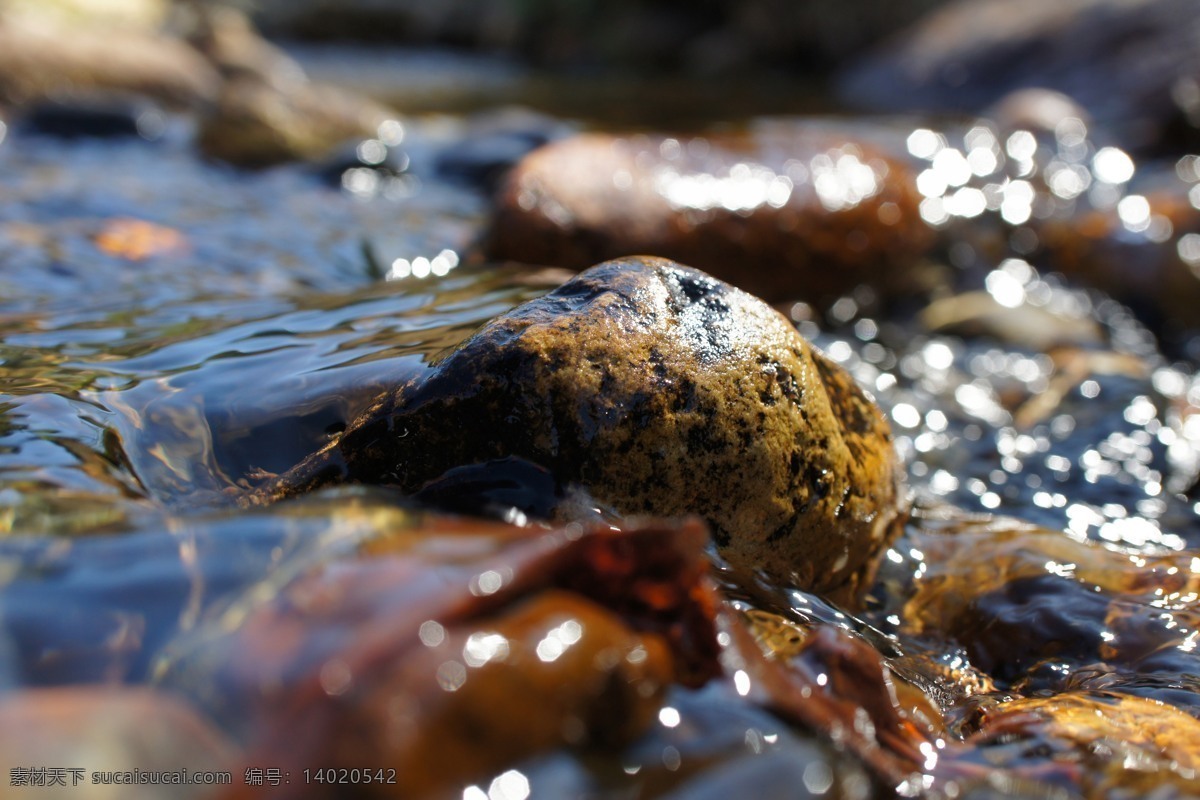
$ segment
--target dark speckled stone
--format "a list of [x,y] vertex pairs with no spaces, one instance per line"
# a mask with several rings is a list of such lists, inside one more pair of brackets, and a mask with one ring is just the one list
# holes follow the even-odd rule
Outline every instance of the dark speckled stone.
[[756,298],[700,272],[662,259],[642,257],[607,262],[588,270],[548,294],[488,323],[425,378],[384,396],[337,440],[265,489],[258,499],[265,502],[342,481],[393,484],[410,493],[454,467],[514,456],[545,466],[561,480],[582,483],[597,499],[627,514],[700,515],[708,521],[720,550],[731,561],[812,590],[852,598],[871,572],[899,517],[898,468],[888,427],[877,408],[842,369],[811,347],[780,314]]

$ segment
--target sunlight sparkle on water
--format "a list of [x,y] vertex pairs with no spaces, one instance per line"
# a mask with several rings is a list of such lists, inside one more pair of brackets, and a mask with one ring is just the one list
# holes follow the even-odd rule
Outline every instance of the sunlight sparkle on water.
[[393,119],[388,119],[380,123],[377,129],[377,136],[382,143],[389,147],[395,147],[402,143],[405,137],[405,130],[403,125],[400,121]]
[[985,279],[985,285],[989,294],[1002,306],[1009,308],[1017,308],[1025,302],[1026,296],[1024,284],[1007,271],[999,269],[989,273]]
[[872,166],[861,161],[855,153],[849,152],[835,153],[836,160],[828,156],[819,156],[813,159],[811,167],[814,188],[822,205],[831,212],[854,207],[880,190],[879,178]]
[[526,776],[516,769],[505,772],[492,781],[487,794],[488,800],[526,800],[531,792],[530,784]]
[[442,277],[446,275],[459,264],[459,255],[452,249],[443,249],[438,254],[431,258],[420,256],[413,259],[398,258],[394,260],[389,271],[384,278],[389,281],[404,279],[409,277],[423,279],[431,276]]
[[549,663],[556,660],[571,646],[580,640],[583,630],[581,625],[576,620],[570,619],[550,631],[536,646],[536,653],[541,661]]
[[469,636],[463,650],[463,659],[469,667],[479,667],[492,661],[503,661],[509,656],[509,644],[507,638],[497,633],[476,632]]
[[1011,133],[1006,143],[1006,150],[1009,156],[1020,162],[1031,162],[1037,150],[1037,140],[1031,132],[1022,130]]
[[1195,271],[1195,267],[1200,267],[1200,234],[1192,233],[1188,233],[1180,238],[1176,246],[1177,252],[1181,260]]
[[443,626],[435,621],[428,620],[419,627],[419,637],[423,644],[429,647],[435,647],[441,644],[445,639],[445,630]]
[[1120,184],[1128,182],[1133,176],[1135,172],[1135,167],[1131,158],[1123,151],[1114,147],[1104,147],[1097,152],[1093,159],[1092,165],[1094,174],[1098,180],[1111,184]]
[[501,573],[495,570],[488,570],[471,579],[469,587],[470,592],[476,596],[487,596],[493,594],[503,586],[504,578]]
[[1126,229],[1132,232],[1145,232],[1150,226],[1151,210],[1148,200],[1142,195],[1130,195],[1121,199],[1117,205],[1117,212]]
[[822,761],[817,760],[810,763],[805,767],[802,777],[806,790],[813,795],[823,795],[833,787],[833,773],[829,765]]
[[916,129],[908,137],[906,142],[908,151],[915,157],[928,160],[932,159],[946,144],[945,139],[941,134],[928,129]]

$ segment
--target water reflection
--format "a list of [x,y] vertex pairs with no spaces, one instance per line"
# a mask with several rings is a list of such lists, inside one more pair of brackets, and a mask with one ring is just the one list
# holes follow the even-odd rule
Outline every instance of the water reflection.
[[385,278],[389,281],[400,280],[410,277],[422,279],[432,276],[437,277],[444,277],[453,269],[459,265],[459,254],[449,249],[444,249],[431,258],[419,256],[411,260],[404,258],[398,258],[394,260]]
[[[770,166],[751,160],[734,160],[737,153],[722,152],[723,143],[711,144],[703,137],[688,139],[686,149],[675,138],[666,138],[656,146],[663,162],[653,168],[651,180],[654,190],[664,197],[672,208],[705,211],[717,209],[746,214],[760,207],[783,208],[800,187],[808,187],[826,211],[836,212],[851,209],[879,193],[887,173],[887,165],[880,159],[867,161],[861,149],[852,143],[815,153],[806,159],[786,158],[781,165]],[[632,175],[619,171],[614,178],[619,188],[632,189]],[[654,146],[636,139],[630,141],[636,163],[643,147]]]
[[[948,248],[951,264],[982,269],[972,290],[939,298],[914,319],[879,314],[878,297],[860,290],[820,309],[791,303],[791,318],[886,405],[915,490],[922,500],[1017,515],[1050,530],[914,531],[889,551],[881,587],[862,616],[754,576],[721,575],[735,611],[771,663],[732,663],[705,690],[684,690],[667,650],[710,641],[661,629],[663,586],[635,594],[623,577],[596,582],[618,614],[559,586],[522,607],[528,586],[548,575],[529,551],[509,563],[496,555],[536,526],[469,543],[470,533],[410,535],[391,497],[371,514],[336,496],[311,521],[296,509],[215,521],[164,514],[190,504],[211,509],[263,474],[288,467],[337,433],[382,390],[419,376],[427,362],[488,318],[543,290],[512,269],[481,270],[459,263],[481,199],[405,178],[389,196],[373,170],[343,172],[346,198],[282,172],[241,195],[236,178],[184,164],[172,184],[102,192],[94,164],[87,184],[34,148],[31,157],[56,183],[13,189],[26,206],[0,239],[20,284],[4,299],[4,403],[0,410],[0,532],[17,533],[143,531],[120,539],[0,541],[9,682],[145,679],[160,649],[177,636],[155,675],[201,698],[227,722],[267,696],[298,704],[294,717],[273,717],[287,758],[301,719],[338,741],[345,730],[387,731],[358,745],[396,748],[439,787],[458,775],[432,760],[469,730],[490,736],[462,796],[474,800],[621,790],[664,796],[717,797],[763,791],[863,799],[872,789],[863,766],[829,741],[884,742],[923,771],[902,785],[922,791],[954,762],[961,739],[1022,711],[1054,717],[1036,704],[1012,705],[993,691],[1122,692],[1194,708],[1198,579],[1196,501],[1185,496],[1200,469],[1200,379],[1157,356],[1151,336],[1121,307],[1040,273],[1035,225],[1086,206],[1113,214],[1122,237],[1168,242],[1185,263],[1200,262],[1199,233],[1181,233],[1133,181],[1144,174],[1121,149],[1094,146],[1082,121],[1070,116],[1047,133],[974,125],[959,136],[922,128],[907,136],[926,221],[950,231],[952,220],[1007,224],[1001,258],[964,240]],[[849,210],[884,191],[889,168],[852,146],[774,160],[739,153],[717,165],[707,138],[654,140],[653,188],[677,210],[746,212],[783,208],[808,192],[825,211]],[[213,178],[221,189],[199,199],[173,199],[179,229],[127,214],[160,196]],[[788,689],[808,708],[839,702],[848,713],[817,738],[786,722]],[[520,700],[526,680],[548,674],[544,697],[566,688],[585,698],[556,708]],[[1200,158],[1177,162],[1193,205],[1200,204]],[[378,165],[390,141],[384,133],[357,146],[357,159]],[[612,737],[604,759],[579,756],[590,736]],[[630,596],[655,601],[641,619],[624,604]],[[509,752],[528,735],[516,722],[533,724],[538,746]],[[59,220],[68,201],[82,204],[81,222]],[[887,226],[899,207],[885,202],[871,213]],[[632,190],[632,172],[609,175],[614,189]],[[728,657],[738,644],[725,629],[714,640]],[[285,202],[287,227],[262,209]],[[86,309],[70,305],[94,288]]]
[[[1197,462],[1193,425],[1179,411],[1191,379],[1157,358],[1152,337],[1120,306],[1091,298],[1039,273],[1025,259],[1009,258],[983,276],[983,290],[934,301],[921,316],[926,332],[864,316],[855,304],[830,308],[824,327],[809,319],[808,309],[791,309],[801,329],[875,392],[891,416],[898,446],[919,492],[985,511],[1002,511],[1080,536],[1137,548],[1182,549],[1200,537],[1188,500],[1178,494],[1196,478]],[[967,334],[966,340],[945,335],[951,332]]]

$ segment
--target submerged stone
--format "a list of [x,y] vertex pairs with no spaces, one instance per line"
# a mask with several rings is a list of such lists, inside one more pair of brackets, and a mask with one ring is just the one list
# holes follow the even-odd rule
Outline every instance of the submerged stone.
[[1143,698],[1114,696],[1100,691],[1015,699],[979,716],[979,732],[967,742],[978,746],[984,757],[994,763],[1000,760],[1019,777],[1023,773],[1079,791],[1077,796],[1104,798],[1143,797],[1195,797],[1196,777],[1200,769],[1200,721],[1182,711]]
[[715,138],[696,137],[579,135],[536,150],[517,165],[500,191],[485,250],[491,258],[581,269],[602,260],[650,252],[692,265],[770,301],[796,298],[823,305],[864,282],[887,288],[902,288],[913,280],[908,268],[932,245],[933,233],[919,217],[920,197],[908,168],[870,140],[887,137],[880,131],[808,121],[765,123],[744,135]]
[[385,395],[338,439],[265,488],[253,499],[266,502],[338,482],[384,483],[411,493],[455,467],[515,456],[548,468],[560,481],[582,484],[601,502],[624,514],[699,515],[710,523],[720,552],[734,563],[814,591],[852,598],[867,581],[900,516],[899,469],[885,418],[848,374],[805,341],[784,317],[755,298],[698,271],[662,259],[643,257],[606,262],[581,274],[554,291],[490,322],[422,379]]

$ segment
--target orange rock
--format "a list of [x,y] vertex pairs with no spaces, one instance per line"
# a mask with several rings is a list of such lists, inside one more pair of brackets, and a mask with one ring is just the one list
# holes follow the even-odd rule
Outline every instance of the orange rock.
[[100,232],[96,234],[93,240],[98,247],[106,253],[132,261],[142,261],[152,256],[185,250],[188,245],[186,237],[177,230],[142,220],[130,218],[117,218],[108,221]]
[[[445,629],[444,639],[412,649],[367,686],[345,689],[351,695],[313,762],[348,768],[367,763],[395,767],[397,785],[380,787],[380,795],[402,798],[427,796],[474,782],[486,782],[529,757],[561,747],[618,747],[635,739],[655,718],[673,673],[669,651],[660,636],[635,634],[612,613],[574,594],[558,590],[543,592],[501,614]],[[328,694],[341,691],[335,666],[321,670]],[[313,723],[308,710],[301,709],[293,721],[297,726]]]
[[1116,665],[1127,671],[1142,668],[1194,674],[1198,662],[1188,643],[1200,620],[1200,606],[1196,599],[1200,584],[1193,553],[1187,551],[1155,556],[1135,556],[1074,539],[1063,532],[1039,528],[1013,520],[996,519],[987,524],[966,524],[950,533],[910,532],[912,545],[921,551],[925,565],[902,615],[906,629],[921,636],[940,635],[965,647],[973,665],[1020,690],[1059,689],[1063,670],[1044,678],[1038,670],[1047,663],[1076,668],[1100,663]]

